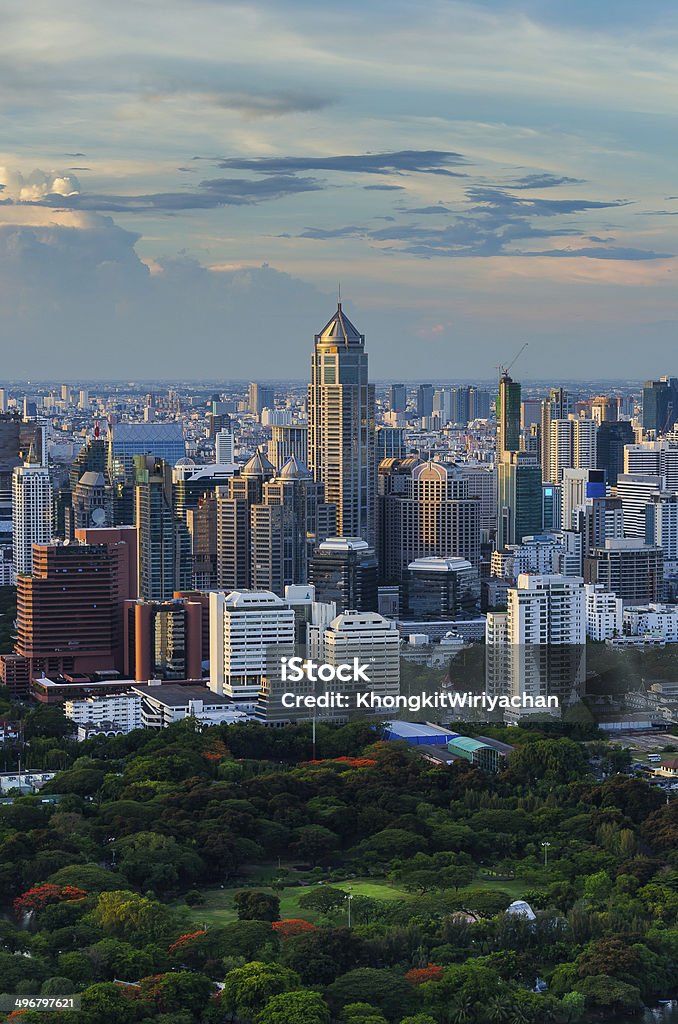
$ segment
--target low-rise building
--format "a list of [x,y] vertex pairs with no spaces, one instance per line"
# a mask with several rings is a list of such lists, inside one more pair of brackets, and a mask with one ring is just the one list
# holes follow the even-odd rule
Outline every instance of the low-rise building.
[[63,713],[79,727],[85,727],[85,732],[99,729],[109,734],[121,733],[125,734],[142,727],[141,704],[141,696],[133,693],[121,693],[90,696],[80,700],[65,700]]
[[632,636],[648,634],[664,638],[667,643],[678,643],[678,605],[671,605],[650,603],[646,605],[628,606],[623,611],[623,622],[624,632]]
[[153,684],[145,686],[133,686],[133,693],[141,697],[141,719],[143,728],[163,728],[189,717],[193,717],[204,726],[224,724],[234,724],[247,721],[250,716],[225,696],[213,692],[205,686],[162,684]]
[[589,639],[602,641],[621,635],[623,623],[623,601],[612,592],[607,590],[600,584],[588,584],[584,587],[586,598],[586,632]]

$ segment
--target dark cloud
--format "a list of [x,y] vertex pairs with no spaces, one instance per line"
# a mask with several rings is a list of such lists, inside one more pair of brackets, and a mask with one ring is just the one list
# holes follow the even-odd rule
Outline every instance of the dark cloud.
[[421,214],[425,215],[444,214],[451,214],[453,211],[441,204],[417,208],[411,208],[403,212],[411,214]]
[[620,207],[630,205],[630,200],[593,201],[582,199],[566,200],[555,200],[514,196],[507,190],[483,186],[476,186],[468,189],[466,193],[468,199],[478,204],[474,209],[478,211],[490,209],[508,214],[546,216],[553,216]]
[[549,172],[527,174],[514,180],[506,186],[514,190],[544,189],[566,185],[584,184],[584,179],[579,179],[562,175],[556,175]]
[[101,212],[136,213],[146,213],[152,211],[166,211],[171,212],[195,209],[209,209],[232,205],[251,205],[305,192],[316,191],[322,187],[316,179],[299,177],[292,175],[272,175],[258,179],[242,179],[220,178],[201,181],[196,188],[183,191],[133,195],[111,195],[87,193],[68,196],[50,194],[35,202],[34,205]]
[[557,249],[544,251],[524,252],[519,254],[528,257],[584,257],[594,259],[605,260],[640,261],[673,258],[674,254],[658,252],[628,247],[590,247]]
[[330,239],[337,238],[363,236],[369,233],[367,228],[355,226],[347,226],[334,229],[324,229],[311,227],[307,228],[296,237],[307,238],[318,240]]
[[286,174],[318,170],[355,173],[434,173],[456,177],[467,176],[450,170],[450,167],[466,164],[466,160],[461,154],[449,151],[425,150],[404,150],[396,152],[356,155],[342,155],[327,157],[313,157],[291,156],[268,158],[231,158],[220,161],[219,166],[225,169],[248,170],[269,174],[274,173]]
[[363,189],[369,191],[394,191],[405,190],[404,186],[383,184],[372,184],[363,186]]
[[334,97],[304,90],[282,90],[278,92],[264,93],[254,92],[235,92],[225,91],[206,94],[205,98],[214,105],[230,109],[252,118],[265,117],[278,117],[290,114],[313,112],[327,108],[336,102]]

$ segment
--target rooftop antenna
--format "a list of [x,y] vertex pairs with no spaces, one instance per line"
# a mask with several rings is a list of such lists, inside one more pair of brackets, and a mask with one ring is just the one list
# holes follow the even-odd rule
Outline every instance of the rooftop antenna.
[[339,280],[338,285],[338,308],[341,309],[341,283]]

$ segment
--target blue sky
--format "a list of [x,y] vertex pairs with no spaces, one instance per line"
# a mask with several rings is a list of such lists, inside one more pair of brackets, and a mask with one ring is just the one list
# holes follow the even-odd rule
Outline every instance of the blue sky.
[[95,0],[5,1],[0,49],[0,326],[6,376],[112,376],[304,377],[313,336],[333,309],[338,280],[352,319],[366,332],[374,377],[489,378],[525,339],[530,345],[521,367],[524,377],[641,377],[677,370],[672,361],[678,317],[675,281],[678,232],[676,97],[678,93],[678,13],[671,3],[540,2],[325,3],[273,0],[238,5],[214,0],[120,0],[115,6]]

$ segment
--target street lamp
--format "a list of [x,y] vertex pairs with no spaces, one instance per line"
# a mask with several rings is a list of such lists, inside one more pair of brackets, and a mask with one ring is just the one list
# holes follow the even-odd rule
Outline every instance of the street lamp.
[[351,929],[351,902],[353,898],[353,893],[348,893],[346,897],[348,904],[348,928]]
[[540,844],[544,850],[544,866],[547,867],[548,865],[548,851],[551,845],[550,841],[544,841]]

